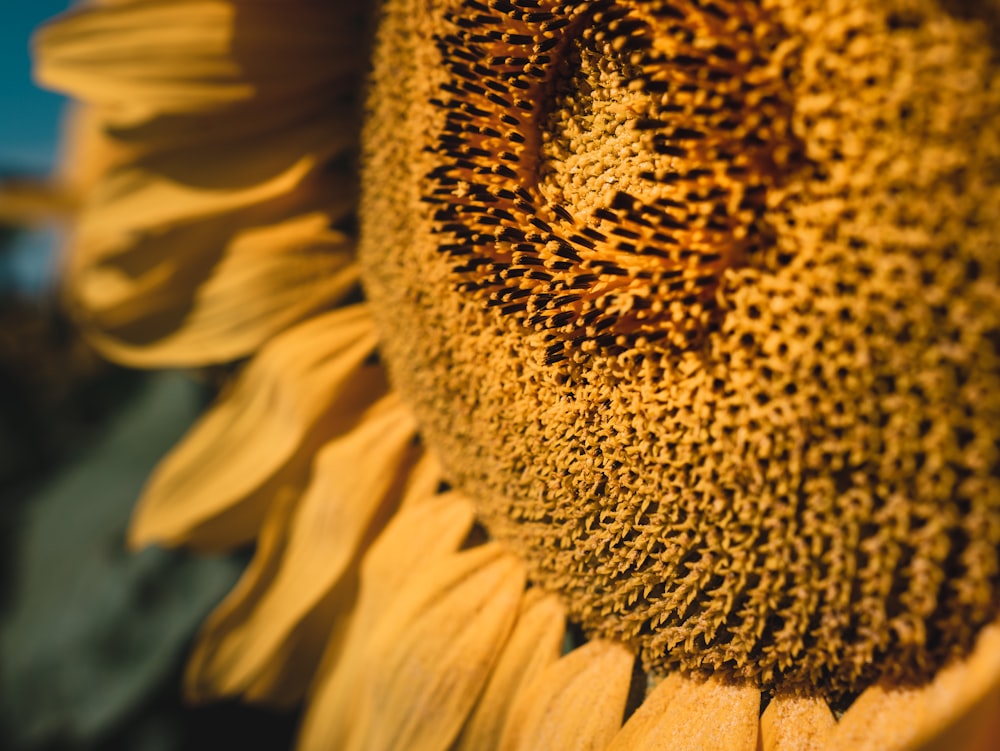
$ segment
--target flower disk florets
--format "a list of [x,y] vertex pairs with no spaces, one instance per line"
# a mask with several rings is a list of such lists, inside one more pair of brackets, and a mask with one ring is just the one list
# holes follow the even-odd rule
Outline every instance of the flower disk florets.
[[522,554],[537,584],[563,594],[587,632],[633,643],[651,670],[717,671],[768,685],[803,683],[831,696],[856,690],[882,676],[919,680],[970,647],[980,628],[997,616],[1000,573],[1000,165],[1000,78],[985,21],[949,15],[932,2],[838,4],[816,0],[757,2],[453,2],[410,25],[410,39],[434,40],[416,60],[384,47],[377,59],[365,168],[382,176],[364,197],[362,256],[390,367],[455,484],[473,496],[490,533]]

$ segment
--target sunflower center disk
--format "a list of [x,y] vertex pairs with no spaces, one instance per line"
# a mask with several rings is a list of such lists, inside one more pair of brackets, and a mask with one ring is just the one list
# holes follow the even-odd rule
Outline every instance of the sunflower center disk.
[[[588,633],[632,643],[652,670],[715,671],[768,686],[793,682],[836,697],[884,676],[920,680],[971,646],[979,629],[997,615],[1000,494],[996,425],[1000,423],[996,255],[987,244],[953,242],[930,232],[919,253],[879,228],[918,199],[856,179],[836,194],[823,167],[810,162],[794,116],[796,88],[821,90],[827,79],[805,82],[782,28],[754,1],[537,2],[453,1],[421,21],[431,33],[406,32],[419,55],[384,46],[377,57],[368,128],[361,256],[394,381],[415,407],[427,440],[438,449],[452,481],[474,498],[489,532],[523,555],[535,583],[562,594]],[[873,215],[866,240],[837,234],[850,216],[859,227]],[[974,298],[975,317],[953,315],[946,302]],[[851,135],[858,144],[883,137],[885,122]],[[400,30],[414,26],[408,13],[398,13]],[[433,37],[434,56],[419,46]]]
[[570,346],[615,351],[665,338],[671,346],[687,347],[716,325],[716,295],[723,270],[753,262],[764,241],[763,215],[767,188],[789,169],[796,150],[789,132],[790,106],[775,71],[767,68],[766,51],[777,39],[761,37],[760,10],[687,14],[673,7],[598,3],[558,3],[547,9],[497,11],[491,17],[503,24],[472,30],[458,18],[455,33],[441,36],[440,47],[453,77],[444,88],[451,96],[435,101],[447,118],[438,148],[455,159],[430,175],[442,204],[436,215],[441,250],[460,261],[454,270],[466,280],[463,288],[527,325],[557,334],[550,348],[550,362],[562,359]]

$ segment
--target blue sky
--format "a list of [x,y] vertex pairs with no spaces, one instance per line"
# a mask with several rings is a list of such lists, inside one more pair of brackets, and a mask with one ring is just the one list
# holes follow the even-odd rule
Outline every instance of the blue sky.
[[[68,0],[0,0],[0,139],[0,177],[9,172],[42,175],[48,172],[54,164],[63,101],[58,95],[36,88],[31,78],[30,36],[38,24],[68,7]],[[53,253],[58,241],[52,230],[41,230],[22,234],[0,262],[0,296],[15,291],[20,294],[44,295],[51,289],[55,263]]]
[[70,4],[65,0],[3,0],[0,4],[0,169],[36,172],[48,171],[53,162],[61,101],[58,96],[35,87],[31,79],[30,37],[33,30],[39,23],[65,9]]

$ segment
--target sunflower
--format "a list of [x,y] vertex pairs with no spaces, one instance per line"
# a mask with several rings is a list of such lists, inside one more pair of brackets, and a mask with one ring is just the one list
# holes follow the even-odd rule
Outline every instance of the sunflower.
[[301,749],[835,749],[986,748],[1000,689],[1000,105],[1000,5],[939,0],[385,0],[370,12],[344,0],[107,0],[82,6],[40,32],[38,76],[86,102],[91,139],[105,154],[67,257],[68,298],[83,328],[108,357],[139,367],[235,365],[217,402],[155,472],[136,511],[129,540],[222,551],[254,541],[256,553],[241,582],[205,624],[188,666],[185,689],[194,701],[226,696],[306,706]]

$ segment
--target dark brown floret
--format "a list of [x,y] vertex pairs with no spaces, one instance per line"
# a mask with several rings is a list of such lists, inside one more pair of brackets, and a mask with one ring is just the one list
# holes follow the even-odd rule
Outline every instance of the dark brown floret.
[[[478,3],[454,14],[435,39],[448,78],[431,102],[445,120],[439,134],[426,148],[448,158],[427,176],[427,200],[434,205],[439,248],[454,260],[465,290],[527,325],[559,335],[551,346],[578,347],[583,340],[613,341],[612,350],[623,351],[640,339],[667,339],[673,346],[686,347],[717,323],[715,296],[723,269],[751,264],[767,240],[763,219],[766,191],[794,166],[799,148],[789,132],[791,107],[782,72],[767,63],[782,38],[760,7],[748,2],[707,6],[681,0],[674,5],[583,0],[540,5],[550,10],[532,13],[506,2]],[[587,151],[597,130],[620,148]],[[593,191],[594,180],[615,180],[613,189]],[[512,110],[520,113],[512,125],[502,119]]]

